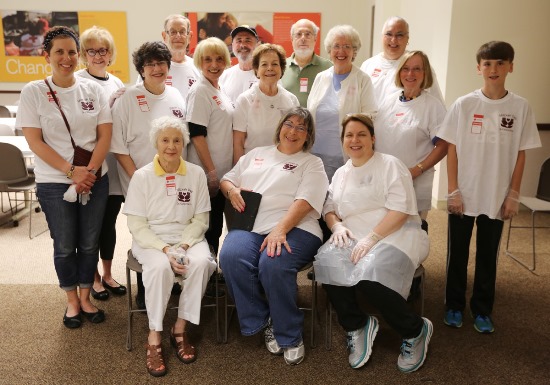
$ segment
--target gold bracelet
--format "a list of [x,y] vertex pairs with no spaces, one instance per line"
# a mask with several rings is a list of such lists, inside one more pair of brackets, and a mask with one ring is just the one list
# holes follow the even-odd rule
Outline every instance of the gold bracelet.
[[424,168],[422,164],[420,163],[415,166],[418,167],[421,171],[422,174],[424,172]]

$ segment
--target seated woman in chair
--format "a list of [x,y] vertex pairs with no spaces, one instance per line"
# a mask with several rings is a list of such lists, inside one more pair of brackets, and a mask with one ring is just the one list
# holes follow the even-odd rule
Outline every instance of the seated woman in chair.
[[[209,279],[216,266],[204,237],[208,224],[210,203],[205,173],[200,167],[184,161],[181,157],[183,147],[189,143],[189,136],[185,123],[180,119],[173,117],[162,117],[153,121],[150,138],[157,151],[153,161],[135,172],[131,180],[123,212],[128,216],[128,226],[133,237],[132,250],[134,256],[143,267],[143,281],[145,288],[145,299],[150,329],[147,347],[147,371],[154,376],[163,376],[166,372],[161,345],[161,333],[163,329],[163,320],[174,281],[174,274],[181,274],[184,279],[183,289],[179,299],[178,318],[170,333],[171,342],[180,361],[187,363],[195,361],[197,353],[185,330],[188,322],[199,324],[200,318],[201,301]],[[186,256],[179,262],[174,256],[178,254]]]
[[242,212],[247,209],[240,191],[249,190],[263,194],[252,231],[231,229],[225,239],[220,254],[220,262],[230,294],[235,301],[242,335],[253,335],[263,330],[267,349],[274,354],[283,354],[287,364],[298,364],[303,360],[305,353],[302,336],[303,316],[297,305],[297,274],[300,269],[312,261],[315,253],[321,244],[322,233],[318,222],[328,186],[328,181],[321,159],[309,153],[315,139],[314,123],[308,110],[301,107],[294,107],[279,122],[274,139],[275,145],[255,148],[240,158],[235,167],[222,178],[221,189],[235,210]]
[[[349,363],[352,368],[358,368],[364,365],[370,357],[373,342],[378,330],[378,319],[362,312],[356,300],[356,288],[363,293],[380,312],[389,325],[399,333],[403,339],[397,367],[404,372],[415,371],[424,363],[433,328],[430,321],[415,314],[405,302],[416,269],[428,255],[429,245],[427,235],[421,228],[411,175],[406,166],[395,157],[374,151],[374,128],[370,118],[362,114],[350,114],[344,118],[341,138],[344,152],[350,159],[334,175],[323,211],[326,222],[332,233],[330,240],[319,250],[314,263],[317,281],[323,283],[329,298],[338,315],[339,322],[348,334]],[[358,240],[355,246],[350,242],[354,237],[354,233]],[[339,248],[347,248],[340,252]]]

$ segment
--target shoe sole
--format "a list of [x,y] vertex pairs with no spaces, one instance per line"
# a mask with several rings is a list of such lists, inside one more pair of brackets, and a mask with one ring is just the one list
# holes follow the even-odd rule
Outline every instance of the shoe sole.
[[366,347],[363,357],[354,365],[349,365],[354,369],[358,369],[365,365],[369,358],[372,353],[372,349],[373,343],[379,329],[379,325],[378,321],[376,317],[370,317],[368,324],[368,329],[365,334],[365,339],[366,339],[365,343]]
[[410,368],[401,368],[398,364],[398,367],[401,372],[408,373],[418,370],[423,364],[427,356],[429,342],[433,333],[433,325],[431,321],[423,317],[424,324],[423,329],[424,333],[424,327],[428,326],[427,327],[426,337],[424,341],[423,347],[422,358],[417,364]]

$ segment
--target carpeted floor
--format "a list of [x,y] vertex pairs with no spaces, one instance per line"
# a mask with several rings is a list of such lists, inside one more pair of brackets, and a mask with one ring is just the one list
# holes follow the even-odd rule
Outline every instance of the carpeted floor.
[[[282,357],[272,356],[266,350],[260,336],[241,337],[236,318],[231,321],[228,344],[216,344],[214,311],[203,309],[201,325],[192,328],[191,334],[199,350],[197,361],[190,365],[180,364],[169,345],[168,332],[176,317],[175,312],[167,312],[163,344],[169,372],[165,378],[157,379],[148,375],[145,368],[145,351],[143,347],[147,333],[147,317],[138,313],[134,318],[134,350],[126,351],[126,297],[113,298],[97,305],[106,310],[107,322],[97,325],[85,322],[81,329],[67,330],[61,323],[65,305],[65,294],[58,288],[52,261],[52,247],[48,232],[32,240],[28,240],[28,217],[21,220],[19,227],[14,228],[7,224],[0,228],[0,336],[2,351],[0,362],[0,384],[281,384],[422,384],[549,384],[550,380],[546,367],[550,359],[550,230],[538,230],[538,254],[536,276],[504,255],[507,236],[507,225],[504,232],[497,282],[497,295],[494,313],[496,332],[491,335],[480,335],[472,328],[472,320],[467,316],[462,329],[451,329],[442,323],[446,248],[447,217],[443,211],[433,210],[429,215],[431,247],[430,257],[424,265],[427,271],[425,301],[425,315],[434,323],[434,333],[426,362],[419,371],[411,374],[401,374],[396,367],[400,338],[382,321],[370,361],[361,370],[352,370],[347,363],[344,334],[334,318],[332,334],[332,350],[326,350],[324,344],[325,318],[325,298],[321,288],[319,302],[319,318],[316,327],[317,348],[306,347],[306,360],[296,367],[286,366]],[[122,215],[118,221],[119,241],[114,266],[114,276],[124,283],[125,252],[131,243]],[[530,234],[525,230],[515,230],[512,246],[526,260],[530,249]],[[300,276],[300,302],[306,305],[310,302],[310,282]],[[33,218],[33,232],[46,225],[42,213]],[[305,342],[309,343],[309,328],[310,314],[306,313]],[[522,212],[519,219],[527,223],[528,215]],[[549,224],[550,217],[541,217],[544,223]]]

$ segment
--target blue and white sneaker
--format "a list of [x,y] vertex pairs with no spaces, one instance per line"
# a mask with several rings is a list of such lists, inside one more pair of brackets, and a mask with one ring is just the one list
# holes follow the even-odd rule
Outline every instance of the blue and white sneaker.
[[448,309],[445,314],[444,321],[445,324],[451,327],[458,328],[462,327],[462,321],[463,315],[461,311],[456,310]]
[[494,332],[494,326],[490,316],[489,316],[478,315],[474,317],[474,327],[477,332],[484,334],[489,334]]
[[421,333],[417,337],[409,339],[403,339],[401,347],[401,354],[399,355],[397,364],[400,371],[407,373],[415,371],[422,366],[426,358],[429,342],[433,333],[433,326],[430,320],[423,318],[424,324]]
[[368,360],[372,352],[373,342],[377,334],[379,326],[378,319],[372,316],[369,316],[366,324],[363,328],[347,333],[349,356],[348,358],[350,366],[355,369],[362,367]]

